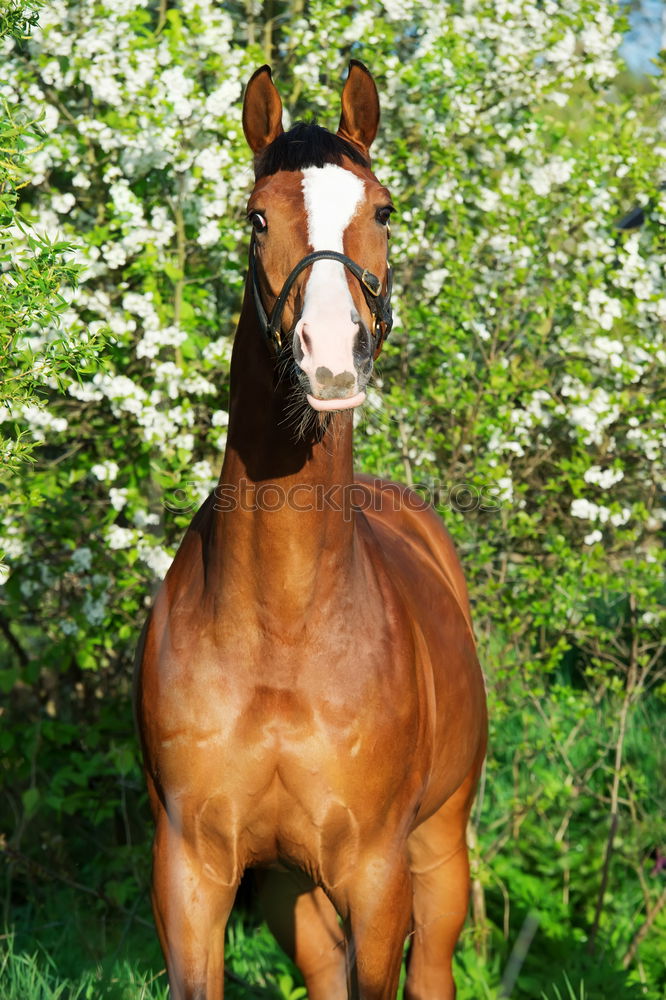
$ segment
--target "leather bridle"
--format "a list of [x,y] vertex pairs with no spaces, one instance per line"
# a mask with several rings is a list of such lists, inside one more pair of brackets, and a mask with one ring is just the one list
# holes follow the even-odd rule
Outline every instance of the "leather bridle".
[[393,320],[390,299],[392,288],[392,271],[390,265],[387,266],[386,293],[382,293],[382,283],[376,275],[361,267],[345,254],[326,250],[315,251],[302,258],[295,266],[287,277],[269,316],[264,307],[258,285],[257,275],[255,242],[253,236],[250,249],[250,273],[254,302],[261,327],[268,340],[274,344],[278,351],[282,348],[281,324],[283,311],[290,292],[297,278],[303,270],[322,259],[333,260],[343,264],[359,281],[369,308],[373,317],[373,327],[374,353],[376,354],[391,330]]

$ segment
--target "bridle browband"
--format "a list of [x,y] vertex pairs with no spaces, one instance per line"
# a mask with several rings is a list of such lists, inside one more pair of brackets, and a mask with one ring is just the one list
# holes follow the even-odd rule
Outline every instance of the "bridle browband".
[[259,290],[257,278],[255,241],[253,236],[250,249],[250,273],[254,302],[261,327],[268,340],[274,344],[279,351],[282,347],[281,326],[282,315],[288,296],[297,278],[301,272],[319,260],[328,259],[341,263],[356,277],[360,284],[373,317],[373,325],[374,353],[376,353],[390,332],[393,321],[390,300],[392,288],[392,271],[389,264],[387,268],[387,289],[384,295],[380,279],[366,269],[362,268],[345,254],[334,251],[325,250],[315,251],[305,256],[297,263],[288,276],[269,316],[264,307]]

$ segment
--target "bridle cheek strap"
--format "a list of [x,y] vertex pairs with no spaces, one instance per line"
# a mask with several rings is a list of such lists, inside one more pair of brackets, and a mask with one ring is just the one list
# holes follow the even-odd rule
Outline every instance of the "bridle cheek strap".
[[287,278],[269,316],[264,307],[259,290],[256,263],[256,250],[253,238],[250,250],[250,266],[252,290],[255,306],[260,324],[268,340],[275,344],[278,350],[282,348],[281,329],[282,316],[287,299],[296,280],[302,271],[316,262],[323,259],[333,260],[343,264],[359,281],[369,308],[373,317],[374,356],[376,357],[392,326],[393,320],[390,300],[392,288],[392,272],[390,264],[387,269],[387,291],[383,294],[380,279],[345,255],[336,251],[316,251],[303,257],[295,266]]

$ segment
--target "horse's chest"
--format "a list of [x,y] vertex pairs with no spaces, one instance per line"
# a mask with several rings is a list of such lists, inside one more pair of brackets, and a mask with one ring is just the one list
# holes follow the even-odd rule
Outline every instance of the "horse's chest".
[[276,800],[287,810],[289,799],[330,796],[343,800],[367,794],[368,784],[377,783],[385,794],[402,779],[402,773],[422,736],[423,714],[414,683],[406,683],[394,660],[383,656],[367,657],[357,648],[358,659],[350,660],[324,645],[318,650],[278,651],[268,660],[246,649],[244,658],[227,658],[217,650],[197,656],[196,684],[191,671],[175,670],[163,690],[162,718],[169,721],[158,749],[161,773],[168,784],[172,775],[182,794],[194,792],[192,785],[199,782],[208,795],[217,784],[221,792],[234,780],[233,774],[243,774],[242,798],[248,803],[261,800],[277,777],[279,786]]
[[196,817],[197,837],[215,846],[228,836],[229,815],[234,817],[234,838],[247,863],[265,864],[281,858],[303,867],[315,877],[334,883],[342,874],[341,865],[353,864],[355,846],[380,832],[384,826],[397,827],[399,817],[412,815],[426,775],[415,765],[414,750],[419,741],[418,714],[411,705],[387,698],[385,693],[367,686],[364,700],[350,699],[325,687],[316,691],[256,684],[232,717],[226,716],[226,729],[188,752],[188,772],[181,793],[197,804],[191,814]]
[[215,844],[232,815],[236,839],[246,845],[248,856],[262,864],[273,857],[286,857],[297,863],[330,855],[325,844],[369,835],[388,820],[383,810],[408,817],[426,779],[427,716],[412,644],[404,632],[398,635],[380,615],[368,623],[361,601],[345,615],[327,613],[320,623],[311,618],[302,628],[284,632],[227,612],[215,627],[202,629],[195,643],[171,650],[168,663],[162,662],[160,693],[161,739],[155,749],[160,783],[170,797],[190,803],[188,810],[199,836]]
[[382,659],[349,661],[319,651],[310,657],[293,654],[274,657],[257,665],[248,660],[229,663],[223,658],[199,662],[195,677],[188,671],[176,672],[162,688],[162,718],[168,723],[163,730],[164,745],[171,745],[170,735],[190,733],[192,746],[209,755],[214,746],[224,755],[297,763],[299,767],[335,755],[336,766],[374,756],[385,742],[408,744],[421,712],[414,683],[399,683],[394,662]]

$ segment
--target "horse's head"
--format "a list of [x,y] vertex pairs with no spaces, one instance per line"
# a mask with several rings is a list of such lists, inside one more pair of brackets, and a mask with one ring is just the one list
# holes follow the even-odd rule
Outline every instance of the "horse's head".
[[337,134],[316,125],[299,123],[285,133],[282,126],[282,105],[267,65],[255,72],[246,89],[242,120],[247,141],[255,156],[256,183],[248,204],[248,218],[252,226],[251,279],[260,324],[272,342],[293,354],[298,380],[312,408],[323,411],[351,408],[363,402],[373,362],[391,325],[388,241],[391,196],[372,174],[368,152],[380,122],[378,94],[370,73],[354,60],[342,93],[342,113]]

